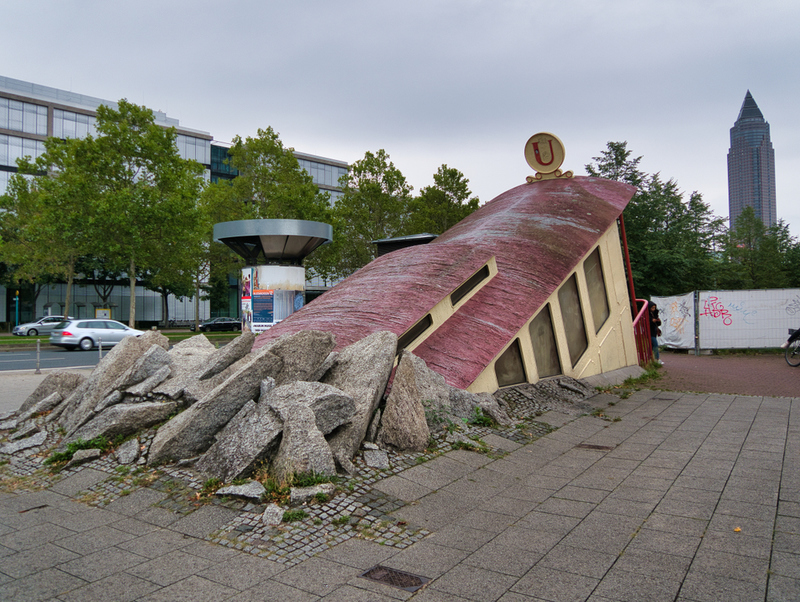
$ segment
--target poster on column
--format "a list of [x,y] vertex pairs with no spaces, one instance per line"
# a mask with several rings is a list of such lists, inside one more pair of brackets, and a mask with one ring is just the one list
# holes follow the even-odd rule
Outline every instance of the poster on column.
[[253,289],[252,302],[252,311],[253,321],[252,332],[259,333],[265,331],[275,324],[274,307],[274,301],[275,291],[272,289],[259,289]]
[[240,297],[241,301],[241,310],[243,329],[246,328],[252,331],[253,326],[252,321],[252,268],[242,268],[241,293]]

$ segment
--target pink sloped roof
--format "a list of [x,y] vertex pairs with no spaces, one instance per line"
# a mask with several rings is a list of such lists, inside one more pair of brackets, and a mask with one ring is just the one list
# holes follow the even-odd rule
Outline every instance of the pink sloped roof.
[[577,177],[565,180],[548,180],[521,185],[501,194],[429,244],[404,249],[380,257],[284,321],[258,337],[256,347],[283,334],[306,329],[329,330],[336,335],[338,349],[377,331],[386,330],[402,334],[494,256],[499,272],[439,328],[418,346],[414,351],[452,385],[466,389],[558,287],[623,210],[636,189],[628,185],[597,178]]

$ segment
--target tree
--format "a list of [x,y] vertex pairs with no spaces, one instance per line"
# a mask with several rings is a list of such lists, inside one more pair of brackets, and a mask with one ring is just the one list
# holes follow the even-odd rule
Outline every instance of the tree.
[[128,273],[130,291],[129,325],[135,324],[135,290],[137,274],[147,270],[158,270],[171,261],[170,273],[174,277],[176,272],[191,271],[191,266],[176,260],[185,257],[180,250],[197,245],[195,225],[198,217],[196,204],[202,185],[200,164],[180,158],[175,144],[176,134],[174,128],[166,129],[156,125],[152,110],[129,103],[123,98],[115,109],[102,105],[97,110],[97,138],[84,139],[91,142],[99,193],[96,203],[97,225],[105,234],[102,239],[103,255],[115,267]]
[[587,174],[630,183],[638,188],[623,214],[634,280],[638,295],[648,298],[653,295],[671,295],[709,286],[715,281],[717,240],[724,228],[722,219],[714,216],[698,192],[692,193],[687,204],[674,179],[663,181],[659,173],[648,175],[638,169],[642,156],[632,158],[626,142],[608,142],[606,151],[594,159],[595,163],[586,165]]
[[67,282],[64,309],[65,316],[70,312],[72,286],[76,275],[76,266],[80,258],[91,251],[99,236],[94,227],[97,194],[96,168],[91,150],[92,140],[60,140],[51,138],[44,141],[45,151],[34,163],[27,158],[18,160],[18,172],[10,178],[7,194],[2,197],[0,227],[4,243],[0,252],[3,261],[13,266],[14,280],[31,282],[64,278]]
[[265,130],[259,128],[257,137],[235,137],[229,152],[229,165],[239,173],[234,180],[211,185],[212,190],[209,194],[215,196],[218,202],[223,202],[235,213],[233,219],[290,219],[326,221],[330,210],[327,194],[320,192],[309,174],[301,168],[291,148],[285,147],[275,131],[270,126]]
[[469,181],[460,171],[443,164],[433,176],[434,185],[422,188],[419,195],[410,202],[410,213],[409,222],[406,229],[408,234],[425,233],[440,234],[458,222],[477,209],[479,205],[478,197],[473,197],[468,185]]
[[408,224],[412,188],[407,182],[400,170],[395,167],[386,151],[382,149],[376,153],[366,152],[364,158],[353,163],[348,174],[342,177],[340,183],[344,192],[334,205],[334,230],[337,236],[334,245],[322,252],[330,259],[330,271],[341,277],[345,277],[371,261],[376,256],[372,241],[403,234]]

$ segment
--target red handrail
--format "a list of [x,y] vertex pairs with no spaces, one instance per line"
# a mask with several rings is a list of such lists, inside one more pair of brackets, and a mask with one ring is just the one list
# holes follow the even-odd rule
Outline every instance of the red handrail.
[[652,341],[650,333],[649,304],[648,300],[636,299],[638,311],[633,321],[634,332],[636,344],[638,361],[640,365],[645,365],[652,361],[653,357]]

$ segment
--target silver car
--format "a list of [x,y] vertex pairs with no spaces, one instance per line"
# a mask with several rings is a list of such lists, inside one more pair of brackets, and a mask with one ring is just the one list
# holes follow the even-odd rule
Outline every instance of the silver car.
[[[64,316],[45,316],[34,322],[18,325],[13,328],[12,334],[19,336],[35,336],[43,334],[49,334],[57,324],[65,320]],[[66,320],[72,320],[72,317],[67,317]]]
[[52,331],[49,340],[50,344],[72,350],[79,347],[83,350],[90,350],[101,344],[104,348],[112,346],[129,336],[140,336],[144,332],[129,327],[117,321],[102,319],[74,319],[60,322]]

